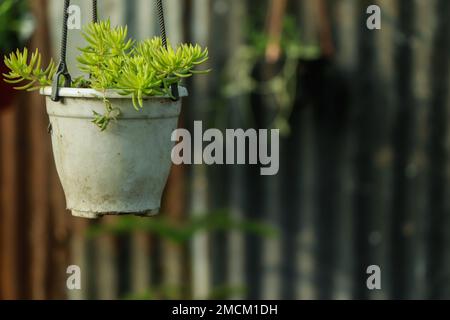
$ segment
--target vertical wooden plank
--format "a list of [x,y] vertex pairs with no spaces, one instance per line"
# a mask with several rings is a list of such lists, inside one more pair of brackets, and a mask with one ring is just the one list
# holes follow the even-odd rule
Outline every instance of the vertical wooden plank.
[[[353,298],[354,286],[353,280],[354,272],[353,268],[355,255],[352,244],[354,243],[354,233],[353,208],[352,203],[355,190],[355,169],[354,156],[356,151],[355,144],[355,127],[348,123],[340,156],[337,160],[338,164],[336,170],[338,171],[340,184],[336,208],[339,218],[336,224],[337,233],[336,244],[336,256],[339,257],[336,265],[333,298],[347,300]],[[337,2],[332,2],[334,6],[334,15],[333,29],[336,30],[336,49],[335,59],[337,67],[350,86],[352,85],[351,78],[356,72],[358,56],[358,39],[357,34],[360,27],[358,23],[356,7],[356,0],[345,0]],[[348,88],[349,92],[353,88]]]
[[34,156],[30,167],[31,183],[30,185],[32,218],[31,219],[31,263],[30,267],[32,283],[32,295],[34,299],[45,299],[47,286],[46,273],[47,263],[50,257],[49,254],[49,219],[48,182],[49,171],[47,165],[49,160],[45,140],[47,138],[46,131],[45,118],[42,120],[42,111],[37,108],[39,97],[34,96],[30,101],[33,110],[30,110],[32,139],[31,152]]
[[[450,122],[450,90],[447,89],[450,81],[449,76],[450,71],[449,64],[450,40],[449,33],[445,32],[436,35],[437,40],[442,36],[444,43],[445,50],[441,52],[437,59],[439,60],[432,59],[437,65],[440,58],[446,64],[447,72],[447,84],[443,83],[441,89],[443,94],[447,93],[445,108],[445,117],[444,121],[446,125],[446,134],[444,140],[445,155],[443,163],[443,172],[445,172],[445,183],[444,194],[449,194],[450,190],[450,163],[448,160],[450,157],[450,129],[448,125]],[[450,281],[448,281],[449,277],[450,263],[450,253],[447,249],[450,245],[450,218],[448,212],[450,212],[450,201],[449,197],[444,196],[443,213],[444,211],[444,221],[441,225],[441,229],[443,233],[443,248],[440,273],[442,281],[442,286],[440,290],[439,297],[441,299],[450,299]],[[450,10],[447,3],[440,1],[435,10],[439,12],[442,16],[436,14],[436,18],[440,18],[442,30],[450,30],[449,21],[450,21],[449,14]],[[437,85],[440,82],[435,80]]]
[[411,298],[416,290],[411,279],[417,279],[416,269],[411,267],[412,261],[418,262],[416,255],[420,253],[420,248],[415,240],[416,236],[420,239],[421,227],[420,216],[422,203],[427,200],[422,193],[422,188],[426,188],[425,155],[422,150],[427,137],[426,121],[427,110],[423,108],[423,88],[420,89],[422,97],[418,99],[418,86],[423,86],[417,82],[427,70],[426,54],[423,47],[418,47],[417,23],[420,15],[424,19],[430,6],[419,8],[416,1],[413,6],[410,1],[399,0],[397,4],[398,16],[398,27],[401,34],[395,54],[396,69],[395,83],[397,98],[394,133],[395,159],[393,204],[392,217],[392,249],[391,253],[392,271],[392,298]]
[[300,91],[305,93],[301,95],[304,107],[312,109],[311,130],[314,130],[316,159],[315,172],[316,187],[313,201],[315,202],[316,211],[312,221],[316,233],[317,241],[314,251],[314,257],[317,262],[317,266],[314,277],[317,295],[318,299],[331,299],[333,292],[337,264],[336,243],[338,236],[336,225],[340,219],[337,207],[339,203],[340,171],[340,161],[346,142],[346,127],[348,119],[348,110],[345,105],[346,101],[345,93],[348,89],[345,81],[333,65],[330,60],[334,51],[334,45],[329,36],[330,8],[323,2],[314,2],[310,14],[316,17],[318,39],[314,42],[320,44],[322,59],[304,64],[305,73],[300,77],[303,81]]
[[353,80],[356,84],[353,93],[355,103],[351,121],[354,121],[357,139],[356,144],[357,150],[355,158],[356,162],[356,187],[355,191],[353,218],[356,225],[354,247],[356,256],[354,267],[355,294],[356,298],[365,299],[371,298],[366,282],[367,278],[366,270],[370,265],[377,264],[380,249],[377,242],[371,240],[371,235],[378,233],[379,202],[380,198],[380,186],[383,182],[379,174],[374,158],[385,138],[380,134],[385,130],[384,115],[380,98],[383,93],[379,85],[381,81],[377,63],[376,33],[364,27],[367,17],[363,13],[371,3],[370,1],[357,1],[357,11],[361,13],[358,17],[359,28],[358,41],[359,58],[357,64],[358,71]]
[[[191,256],[192,270],[192,282],[193,297],[197,299],[207,297],[210,291],[210,281],[211,277],[209,247],[209,240],[207,235],[198,235],[193,239]],[[191,211],[193,215],[203,215],[207,213],[208,207],[207,203],[208,195],[208,185],[206,168],[203,164],[192,167],[192,176]],[[209,29],[208,27],[210,23],[209,16],[210,0],[193,0],[192,5],[192,23],[191,27],[192,41],[200,44],[206,46],[209,40]],[[207,95],[208,89],[208,80],[205,77],[193,79],[195,90],[191,96],[192,105],[195,109],[192,114],[193,118],[197,120],[203,119],[204,113],[210,102]],[[187,124],[190,129],[193,124]],[[195,155],[201,157],[203,155]]]
[[416,0],[414,4],[416,8],[415,31],[416,37],[412,38],[414,51],[413,72],[413,89],[417,111],[417,118],[415,134],[416,146],[412,156],[412,161],[408,170],[413,179],[413,189],[414,195],[410,196],[413,210],[404,231],[409,239],[412,253],[405,266],[415,266],[405,281],[407,285],[404,299],[426,299],[427,282],[426,277],[426,262],[427,256],[426,239],[429,199],[429,171],[430,159],[427,147],[430,136],[430,130],[433,125],[429,123],[430,110],[429,106],[432,98],[430,74],[432,48],[431,43],[433,35],[437,30],[435,16],[436,1],[430,1]]
[[131,294],[141,294],[145,293],[150,289],[151,277],[151,267],[149,259],[151,241],[147,234],[139,232],[134,233],[130,242],[131,246],[130,250],[131,252],[130,260],[130,264],[132,272],[130,281],[132,282],[130,286],[132,291]]
[[50,213],[50,218],[49,225],[52,231],[51,233],[52,237],[51,264],[47,271],[47,275],[49,291],[49,298],[54,299],[61,299],[67,297],[66,290],[66,281],[67,277],[66,272],[70,258],[70,247],[72,220],[70,214],[66,209],[65,197],[56,169],[52,156],[49,163],[49,189],[50,205],[49,209]]
[[320,38],[320,22],[318,18],[319,16],[317,1],[311,0],[306,0],[301,2],[298,6],[299,12],[298,12],[300,20],[300,30],[303,41],[306,44],[319,44],[317,40]]
[[273,63],[277,62],[280,58],[282,53],[281,50],[281,43],[283,31],[283,24],[286,10],[287,6],[287,0],[271,0],[269,7],[269,12],[267,32],[269,38],[269,42],[266,49],[266,55],[265,57],[267,62]]
[[136,30],[138,38],[142,40],[143,39],[150,38],[158,34],[157,27],[157,14],[155,8],[154,1],[144,0],[137,0],[136,7],[137,12],[136,13],[136,17],[138,25],[138,29]]
[[[1,249],[0,252],[0,300],[5,300],[4,295],[3,274],[4,263],[3,260],[3,254]],[[4,221],[3,218],[4,214],[1,205],[4,201],[3,199],[0,203],[0,234],[3,234],[3,231],[2,226],[4,225]],[[2,153],[2,146],[3,142],[0,138],[0,168],[2,168],[2,159],[1,161]],[[2,236],[0,236],[0,248],[4,248],[3,247],[4,240]],[[0,198],[1,196],[2,198],[3,190],[1,186],[2,184],[0,181]],[[0,170],[0,180],[1,182],[2,181],[3,173],[1,169]]]
[[67,277],[66,270],[69,265],[70,253],[70,226],[69,217],[70,213],[65,209],[65,199],[53,162],[49,163],[50,169],[50,186],[49,190],[50,198],[50,217],[49,226],[52,230],[51,256],[50,265],[47,270],[48,296],[51,299],[63,299],[67,298],[66,289],[66,281]]
[[185,9],[185,2],[177,0],[165,0],[165,12],[167,28],[167,37],[171,42],[174,47],[183,41],[183,31],[182,27],[183,19],[183,12]]
[[17,152],[16,147],[17,137],[17,133],[15,129],[16,117],[16,111],[10,107],[9,109],[0,113],[0,154],[2,157],[0,163],[0,200],[1,219],[0,230],[1,243],[0,253],[1,257],[0,278],[0,292],[3,299],[17,299],[20,297],[19,286],[20,276],[18,244],[15,240],[19,238],[19,234],[20,226],[18,225],[17,196],[17,184],[16,173],[18,168],[16,167],[17,159]]
[[[213,92],[220,89],[222,85],[219,77],[215,76],[218,70],[225,70],[230,57],[230,52],[231,48],[227,51],[227,42],[223,39],[228,39],[230,30],[229,25],[230,20],[229,17],[234,1],[213,1],[210,8],[211,16],[209,48],[213,72],[207,76],[210,87]],[[213,287],[233,286],[230,282],[228,269],[229,267],[228,255],[229,249],[229,235],[227,231],[213,233],[211,240],[211,246],[214,248],[211,253],[212,283]],[[208,179],[210,182],[208,198],[209,204],[211,210],[220,210],[224,209],[229,210],[231,189],[229,185],[230,177],[230,167],[218,165],[208,167]],[[207,121],[222,130],[227,126],[228,108],[222,112],[212,112],[207,115]],[[258,272],[246,272],[254,278],[246,282],[250,288],[249,282],[254,282],[259,281],[259,276]],[[223,103],[224,105],[228,102],[213,96],[212,103]],[[251,260],[253,264],[247,263],[249,269],[258,264],[258,259]],[[258,254],[257,250],[253,250],[245,249],[256,255]],[[243,286],[240,282],[237,286]],[[260,241],[259,237],[256,241]],[[254,291],[254,287],[250,290]]]
[[[170,175],[167,188],[165,192],[163,209],[162,214],[165,214],[169,220],[175,225],[182,223],[184,217],[186,204],[185,201],[185,187],[184,183],[185,178],[184,169],[182,166],[174,166]],[[186,285],[186,280],[189,279],[188,274],[186,274],[183,247],[166,240],[162,243],[164,254],[163,258],[164,274],[164,283],[166,287],[183,289],[182,287]]]
[[[113,300],[119,298],[119,282],[121,281],[121,277],[126,277],[126,274],[119,274],[118,244],[117,246],[119,240],[113,235],[106,234],[92,240],[92,249],[95,255],[93,258],[93,263],[94,267],[92,270],[91,281],[94,281],[95,285],[95,298],[102,300]],[[112,224],[117,217],[105,217],[100,221],[94,221],[91,223],[107,224],[111,223]]]
[[297,199],[297,203],[298,210],[301,214],[300,227],[297,242],[297,249],[295,257],[295,262],[297,266],[298,275],[296,299],[306,300],[315,299],[318,295],[314,280],[316,272],[317,264],[315,257],[315,251],[317,244],[317,237],[313,224],[316,208],[314,202],[314,195],[316,191],[315,174],[316,173],[315,144],[316,140],[312,126],[313,121],[311,108],[305,108],[302,113],[299,125],[302,129],[300,135],[302,149],[301,150],[299,162],[298,161],[300,175],[299,179],[300,189],[299,197]]
[[[125,14],[126,10],[126,6],[128,5],[129,1],[125,0],[110,0],[106,1],[99,1],[99,6],[100,4],[99,11],[100,15],[103,19],[110,18],[113,25],[123,25],[127,23]],[[147,6],[149,5],[147,2]]]
[[[372,157],[373,171],[373,183],[369,202],[372,209],[366,236],[370,250],[368,264],[357,271],[364,273],[369,265],[377,265],[382,269],[383,277],[382,290],[368,291],[368,299],[388,299],[391,294],[390,286],[391,274],[390,253],[391,239],[390,230],[391,226],[392,206],[394,159],[394,147],[392,141],[392,135],[395,123],[395,91],[394,74],[395,30],[393,24],[383,23],[381,31],[372,31],[374,45],[377,49],[372,58],[375,69],[370,71],[374,74],[373,89],[369,99],[374,100],[375,111],[371,111],[376,123],[373,127],[374,132]],[[375,3],[380,6],[384,16],[395,16],[395,3],[391,1],[379,1]],[[362,11],[367,7],[361,7]]]
[[[244,235],[239,231],[231,231],[228,236],[227,269],[227,276],[229,285],[233,287],[239,287],[245,284],[245,258],[246,254],[244,242]],[[244,211],[246,196],[245,168],[241,165],[229,166],[229,185],[230,191],[228,204],[232,217],[237,220],[242,220],[244,217]],[[241,46],[244,40],[244,32],[245,28],[242,23],[245,19],[246,13],[246,1],[239,1],[232,4],[230,8],[228,20],[229,28],[227,39],[228,49],[228,55],[232,56],[237,48]],[[229,122],[230,128],[241,128],[245,125],[243,122],[243,113],[242,111],[245,106],[245,98],[241,97],[237,97],[229,100]],[[242,295],[234,295],[230,298],[237,299],[242,299]]]
[[426,282],[428,286],[426,299],[445,299],[450,296],[449,277],[449,255],[448,245],[450,236],[449,230],[450,220],[449,216],[450,208],[448,193],[449,189],[449,150],[448,146],[449,138],[449,116],[450,58],[450,17],[450,1],[437,0],[434,12],[436,16],[436,27],[432,42],[431,64],[429,72],[432,96],[430,104],[430,114],[429,118],[430,136],[427,149],[430,158],[429,185],[429,210],[427,218],[428,223],[427,244],[427,258]]
[[[81,290],[68,290],[67,293],[68,299],[73,300],[85,300],[89,298],[89,294],[88,290],[89,288],[88,284],[95,281],[96,275],[90,273],[87,251],[88,243],[86,235],[86,229],[88,225],[88,220],[72,217],[67,218],[71,226],[71,235],[69,245],[70,252],[69,259],[66,266],[73,265],[79,266],[81,270]],[[71,215],[68,211],[66,214]]]
[[[46,115],[42,97],[35,93],[29,96],[27,108],[30,115],[30,137],[31,144],[30,153],[32,156],[29,163],[30,173],[30,181],[29,188],[32,215],[31,216],[31,263],[30,268],[32,283],[31,291],[33,299],[45,299],[47,296],[47,285],[46,272],[50,255],[50,236],[51,230],[49,230],[49,168],[48,164],[51,160],[50,156],[49,139],[47,132],[48,121]],[[38,22],[36,31],[32,46],[39,47],[44,54],[44,60],[48,62],[48,56],[50,45],[48,35],[48,30],[46,10],[47,2],[43,0],[29,2]]]
[[[448,281],[449,277],[450,263],[450,253],[447,249],[450,245],[450,219],[448,213],[450,210],[450,202],[449,197],[444,197],[443,211],[448,214],[444,214],[444,221],[441,225],[441,231],[443,234],[443,248],[441,256],[440,270],[439,275],[442,280],[439,295],[439,299],[450,299],[450,282]],[[446,120],[444,120],[447,125],[446,130],[446,134],[444,140],[445,154],[446,154],[444,162],[445,182],[444,193],[447,194],[450,192],[450,163],[448,160],[450,157],[450,131],[448,124],[450,121],[450,91],[444,89],[443,92],[447,91],[446,105],[445,106]],[[450,48],[450,40],[447,33],[447,53],[444,52],[442,57],[444,62],[447,58],[447,65],[449,62],[448,60]],[[445,30],[449,30],[448,21],[450,20],[448,14],[448,7],[446,11],[442,11],[447,13],[445,21],[447,25]],[[441,1],[440,5],[444,6],[441,7],[436,6],[437,10],[446,9],[445,5]]]
[[138,16],[137,11],[138,13],[137,6],[136,8],[137,1],[128,1],[124,7],[124,12],[123,14],[125,19],[125,23],[128,28],[128,36],[134,39],[136,39],[137,38],[139,25],[137,24],[138,22]]
[[[314,113],[310,103],[302,108],[297,119],[300,128],[299,133],[300,148],[298,162],[298,171],[299,196],[295,199],[297,211],[299,215],[299,224],[298,233],[296,241],[296,249],[295,261],[297,269],[297,279],[295,298],[305,300],[316,299],[319,295],[315,282],[317,274],[318,263],[315,254],[317,246],[318,237],[316,228],[314,218],[317,213],[317,205],[314,199],[317,191],[317,151],[316,147],[317,143],[317,139],[314,128]],[[304,43],[310,45],[317,44],[318,32],[316,5],[315,1],[302,1],[299,5],[299,11],[301,36]]]
[[[192,247],[192,266],[193,288],[193,294],[195,298],[203,298],[207,297],[210,291],[210,280],[211,274],[209,258],[209,244],[208,235],[202,234],[194,237]],[[206,167],[202,166],[198,166],[193,169],[192,189],[196,191],[191,196],[192,207],[191,211],[194,216],[200,216],[208,213],[207,198],[208,182],[206,178]],[[199,90],[200,86],[196,86],[197,90]]]
[[[184,179],[185,175],[184,166],[174,166],[171,171],[167,187],[165,191],[164,204],[162,212],[176,225],[182,222],[186,208]],[[164,271],[164,282],[166,286],[173,288],[182,288],[186,276],[184,268],[183,253],[183,247],[165,240],[162,244],[164,254],[163,259]],[[167,27],[167,35],[170,40],[173,48],[182,42],[184,37],[183,28],[183,19],[182,14],[186,7],[185,2],[181,2],[176,0],[170,0],[165,2],[165,11]]]

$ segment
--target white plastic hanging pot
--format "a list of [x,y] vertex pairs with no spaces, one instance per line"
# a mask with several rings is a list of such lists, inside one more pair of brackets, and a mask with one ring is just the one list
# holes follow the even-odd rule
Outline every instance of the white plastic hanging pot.
[[[169,98],[150,97],[144,100],[143,110],[136,111],[133,107],[131,98],[122,96],[115,91],[106,91],[106,98],[112,103],[112,107],[120,110],[121,114],[116,121],[112,121],[106,130],[102,132],[92,123],[93,112],[104,113],[104,94],[91,89],[81,89],[63,88],[59,89],[60,102],[51,101],[52,88],[48,87],[40,92],[46,96],[47,112],[50,118],[53,152],[57,170],[66,196],[67,207],[75,217],[96,218],[106,215],[119,215],[130,214],[142,216],[152,216],[159,212],[162,194],[167,181],[171,166],[171,151],[174,145],[171,139],[172,132],[177,128],[181,107],[181,100],[173,101]],[[187,89],[179,87],[180,97],[187,97]]]

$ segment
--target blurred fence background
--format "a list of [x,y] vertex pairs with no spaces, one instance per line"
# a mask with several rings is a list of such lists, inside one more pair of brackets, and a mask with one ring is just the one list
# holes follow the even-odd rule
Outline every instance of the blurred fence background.
[[[264,1],[212,0],[165,0],[168,34],[173,43],[190,41],[209,46],[211,74],[189,82],[190,97],[185,101],[181,126],[191,128],[194,120],[203,120],[205,125],[221,128],[278,127],[282,129],[280,173],[273,177],[261,177],[255,166],[174,167],[166,192],[162,217],[151,220],[108,218],[95,223],[73,218],[64,210],[65,203],[53,163],[43,99],[37,95],[19,94],[11,105],[1,107],[0,119],[0,299],[29,298],[117,299],[126,298],[244,298],[328,299],[450,298],[450,148],[449,116],[450,2],[446,0],[268,0]],[[131,37],[144,38],[158,33],[153,0],[99,0],[101,18],[111,17],[113,24],[128,24]],[[48,56],[58,54],[63,1],[29,0],[36,20],[36,31],[29,46],[41,49]],[[71,263],[82,267],[83,290],[69,292],[65,290],[66,269]],[[377,3],[382,9],[382,31],[371,31],[366,28],[366,8]],[[382,269],[382,291],[367,291],[366,268],[374,263]],[[75,68],[76,48],[82,45],[80,32],[72,29],[69,36],[71,70]],[[90,0],[71,1],[81,6],[83,24],[90,21]]]

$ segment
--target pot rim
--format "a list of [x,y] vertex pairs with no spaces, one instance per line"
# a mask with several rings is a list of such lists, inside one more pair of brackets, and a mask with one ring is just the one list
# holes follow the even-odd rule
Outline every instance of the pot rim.
[[[59,96],[62,97],[77,98],[100,99],[106,98],[109,99],[132,99],[132,95],[121,95],[117,89],[108,89],[104,91],[104,92],[89,88],[71,88],[63,87],[59,89]],[[52,87],[48,86],[40,89],[40,94],[44,96],[52,96]],[[188,91],[185,87],[179,86],[179,94],[180,98],[188,96]],[[144,96],[143,98],[144,100],[153,99],[170,99],[170,96]]]

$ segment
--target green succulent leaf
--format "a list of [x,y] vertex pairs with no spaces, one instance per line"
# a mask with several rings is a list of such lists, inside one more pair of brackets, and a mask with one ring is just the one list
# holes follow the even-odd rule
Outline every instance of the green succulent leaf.
[[45,70],[41,70],[42,57],[37,49],[29,57],[29,52],[26,47],[22,51],[18,50],[12,53],[4,58],[4,63],[11,71],[7,74],[3,74],[4,81],[11,84],[25,83],[25,85],[13,87],[18,90],[37,90],[43,87],[51,85],[53,77],[56,71],[56,66],[52,59]]

